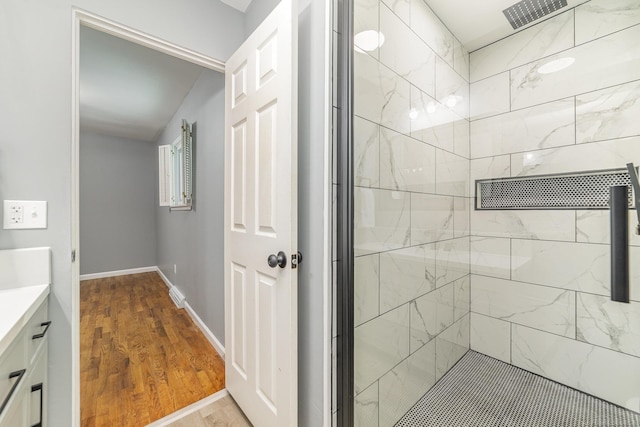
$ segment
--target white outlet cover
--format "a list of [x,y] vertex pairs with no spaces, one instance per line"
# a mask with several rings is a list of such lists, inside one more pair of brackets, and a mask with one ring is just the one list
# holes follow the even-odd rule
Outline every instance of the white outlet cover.
[[[3,229],[47,229],[47,201],[32,201],[10,200],[4,200],[3,207]],[[15,211],[21,208],[22,212],[22,222],[11,221]]]

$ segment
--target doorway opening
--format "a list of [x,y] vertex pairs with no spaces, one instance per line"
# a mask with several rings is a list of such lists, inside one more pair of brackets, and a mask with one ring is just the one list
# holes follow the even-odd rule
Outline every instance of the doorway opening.
[[[223,253],[224,64],[151,38],[87,14],[76,12],[75,62],[74,166],[74,247],[79,251],[74,268],[74,367],[74,401],[81,425],[146,425],[224,388],[224,306],[222,265],[202,261],[203,253]],[[159,146],[172,145],[181,131],[182,119],[189,121],[193,144],[192,160],[193,200],[190,210],[159,205],[160,176]],[[170,288],[185,297],[174,304],[169,296]]]

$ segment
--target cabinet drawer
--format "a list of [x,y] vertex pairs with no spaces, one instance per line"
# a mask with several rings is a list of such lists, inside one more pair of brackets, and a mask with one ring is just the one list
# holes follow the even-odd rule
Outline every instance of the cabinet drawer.
[[49,321],[48,306],[48,300],[45,300],[30,319],[25,329],[26,331],[26,336],[28,352],[28,360],[30,364],[33,364],[36,355],[41,346],[47,342],[48,329],[50,325]]
[[32,368],[27,386],[28,402],[28,406],[29,426],[44,426],[46,422],[47,406],[46,396],[47,392],[47,347],[38,353],[34,366]]
[[[7,351],[0,360],[0,405],[4,404],[10,393],[14,393],[8,402],[9,406],[5,407],[3,412],[8,411],[13,401],[21,394],[28,375],[27,369],[28,365],[25,358],[25,337],[22,332],[12,343]],[[1,417],[6,414],[0,414]]]
[[11,403],[0,417],[0,427],[21,427],[27,425],[26,415],[27,403],[23,391],[20,395],[13,398]]

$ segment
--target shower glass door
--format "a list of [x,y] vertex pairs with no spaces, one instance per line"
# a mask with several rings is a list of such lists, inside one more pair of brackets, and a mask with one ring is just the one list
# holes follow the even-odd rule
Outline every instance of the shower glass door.
[[[436,12],[441,0],[354,0],[354,114],[353,119],[354,269],[354,417],[356,426],[455,425],[411,420],[429,390],[456,389],[463,383],[487,384],[485,361],[505,375],[550,379],[539,386],[547,395],[554,386],[570,397],[552,412],[547,425],[561,425],[552,413],[576,410],[592,421],[588,408],[602,406],[600,425],[640,426],[640,263],[640,237],[634,233],[638,219],[635,210],[628,211],[629,303],[611,302],[610,217],[608,206],[576,205],[549,179],[560,175],[568,177],[563,183],[590,200],[591,191],[607,191],[609,183],[581,191],[584,181],[604,171],[625,170],[627,162],[640,166],[640,1],[573,1],[551,14],[486,45],[474,47],[471,53]],[[484,210],[477,193],[476,180],[523,178],[530,182],[529,190],[503,191],[495,185],[493,196],[504,204]],[[534,404],[516,410],[503,401],[490,403],[480,412],[514,425],[532,425]],[[587,401],[579,391],[601,400]],[[618,425],[606,417],[623,416]],[[482,425],[479,415],[468,425]],[[517,384],[510,376],[505,384]]]

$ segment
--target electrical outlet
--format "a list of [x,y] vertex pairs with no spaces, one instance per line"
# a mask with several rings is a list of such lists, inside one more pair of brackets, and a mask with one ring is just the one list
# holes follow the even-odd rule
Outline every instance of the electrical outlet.
[[8,214],[9,216],[9,223],[12,224],[20,224],[24,222],[24,207],[21,205],[15,205],[15,204],[10,206]]
[[177,274],[177,264],[174,264],[174,274]]
[[3,206],[3,229],[32,229],[47,228],[47,201],[27,201],[5,200]]

